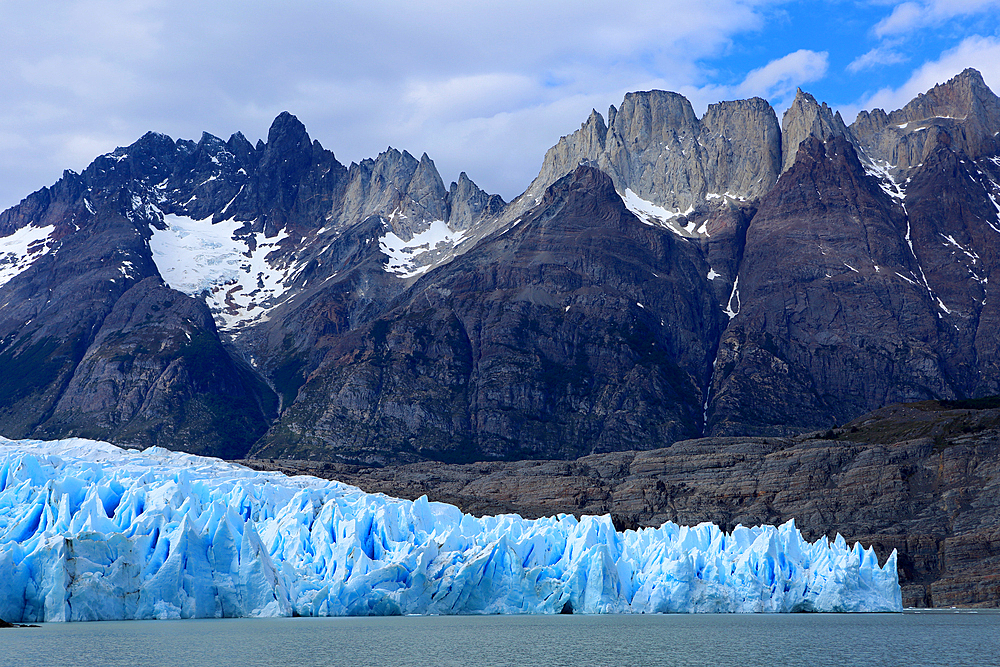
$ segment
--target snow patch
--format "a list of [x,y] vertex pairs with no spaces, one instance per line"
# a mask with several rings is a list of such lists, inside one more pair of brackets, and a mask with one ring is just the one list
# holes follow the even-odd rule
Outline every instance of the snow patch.
[[[724,311],[731,320],[740,313],[741,307],[741,302],[738,287],[738,282],[739,278],[737,275],[732,290]],[[734,306],[734,298],[735,300],[735,309]]]
[[688,216],[695,212],[694,206],[690,206],[684,211],[671,211],[641,198],[630,189],[626,189],[624,196],[620,195],[627,209],[644,223],[651,226],[665,228],[684,238],[697,237],[701,235],[707,236],[707,228],[704,223],[698,228],[695,221],[689,221],[683,227],[673,219],[684,216]]
[[945,246],[951,245],[959,249],[967,256],[971,259],[973,264],[976,264],[980,259],[977,253],[966,248],[959,243],[950,235],[940,234],[947,242]]
[[390,230],[379,239],[380,250],[389,258],[385,266],[386,271],[402,278],[409,278],[421,275],[441,263],[433,261],[435,257],[427,255],[435,251],[445,252],[459,245],[465,239],[466,231],[451,231],[443,220],[431,221],[429,228],[424,231],[414,235],[410,241],[405,241]]
[[[225,220],[212,224],[210,217],[200,220],[171,214],[162,216],[167,230],[153,228],[150,243],[153,259],[164,281],[173,288],[192,296],[204,295],[221,328],[227,330],[261,319],[281,301],[287,279],[293,276],[297,267],[292,265],[279,270],[268,262],[267,257],[288,234],[283,230],[276,237],[266,238],[261,231],[241,238],[233,235],[247,223],[233,220]],[[251,238],[254,248],[251,252]]]
[[[992,192],[986,192],[993,206],[997,209],[997,223],[1000,224],[1000,204]],[[987,225],[993,230],[1000,233],[1000,228],[991,221],[987,220]],[[1000,190],[1000,185],[996,184],[991,181],[991,184]]]
[[49,252],[56,243],[49,238],[55,228],[53,225],[38,227],[27,225],[4,237],[0,237],[0,287],[5,284],[14,277],[25,270],[38,259]]
[[[625,194],[622,198],[626,208],[638,217],[649,224],[660,224],[668,220],[680,216],[680,211],[670,211],[666,209],[641,198],[630,189],[626,189]],[[656,221],[656,222],[651,221],[650,218]]]
[[165,282],[173,288],[195,297],[217,285],[237,280],[247,247],[245,242],[232,235],[246,223],[228,220],[212,224],[211,217],[200,220],[167,213],[162,220],[168,229],[162,230],[153,228],[150,243],[154,261]]
[[865,156],[864,164],[866,175],[872,176],[876,178],[881,189],[891,197],[903,201],[905,198],[905,184],[898,184],[890,172],[895,166],[886,161],[878,160],[873,160]]

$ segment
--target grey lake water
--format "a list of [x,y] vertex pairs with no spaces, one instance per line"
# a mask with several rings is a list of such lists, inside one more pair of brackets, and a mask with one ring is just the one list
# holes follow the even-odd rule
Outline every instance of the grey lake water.
[[301,667],[335,665],[390,666],[610,666],[745,667],[787,665],[983,666],[1000,665],[1000,612],[937,611],[892,614],[564,616],[502,616],[242,619],[44,624],[40,628],[0,629],[0,663],[3,667],[137,665],[156,667],[215,665],[230,667]]

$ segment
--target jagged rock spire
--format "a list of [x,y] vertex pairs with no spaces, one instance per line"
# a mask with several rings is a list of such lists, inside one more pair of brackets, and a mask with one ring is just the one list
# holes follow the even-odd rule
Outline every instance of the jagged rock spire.
[[826,141],[836,136],[851,137],[850,133],[838,112],[834,112],[825,102],[821,104],[810,94],[798,87],[795,99],[782,118],[782,173],[788,170],[794,163],[799,146],[806,138],[813,137]]

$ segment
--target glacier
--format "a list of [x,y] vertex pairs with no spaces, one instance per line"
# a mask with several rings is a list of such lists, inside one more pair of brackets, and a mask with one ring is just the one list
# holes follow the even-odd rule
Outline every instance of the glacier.
[[730,534],[709,523],[686,528],[669,522],[657,528],[617,532],[609,516],[560,516],[531,520],[515,515],[476,518],[452,506],[426,500],[406,501],[309,476],[291,477],[154,447],[139,452],[85,439],[50,441],[0,439],[0,619],[22,622],[219,617],[426,614],[739,612],[844,611],[901,611],[895,551],[881,567],[872,548],[848,547],[843,537],[806,542],[791,520],[781,526],[736,527]]

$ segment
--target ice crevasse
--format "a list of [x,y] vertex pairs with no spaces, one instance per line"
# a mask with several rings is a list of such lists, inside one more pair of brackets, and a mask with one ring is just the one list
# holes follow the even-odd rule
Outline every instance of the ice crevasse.
[[902,605],[894,552],[881,567],[873,550],[847,546],[842,538],[807,543],[791,521],[781,526],[736,527],[730,534],[709,523],[684,528],[669,522],[660,527],[617,533],[609,517],[559,515],[530,521],[516,515],[476,518],[446,504],[395,499],[315,477],[263,473],[219,460],[153,448],[138,452],[91,440],[13,441],[0,438],[0,618],[19,622],[204,617],[504,613],[555,613],[570,609],[577,613],[899,611]]

